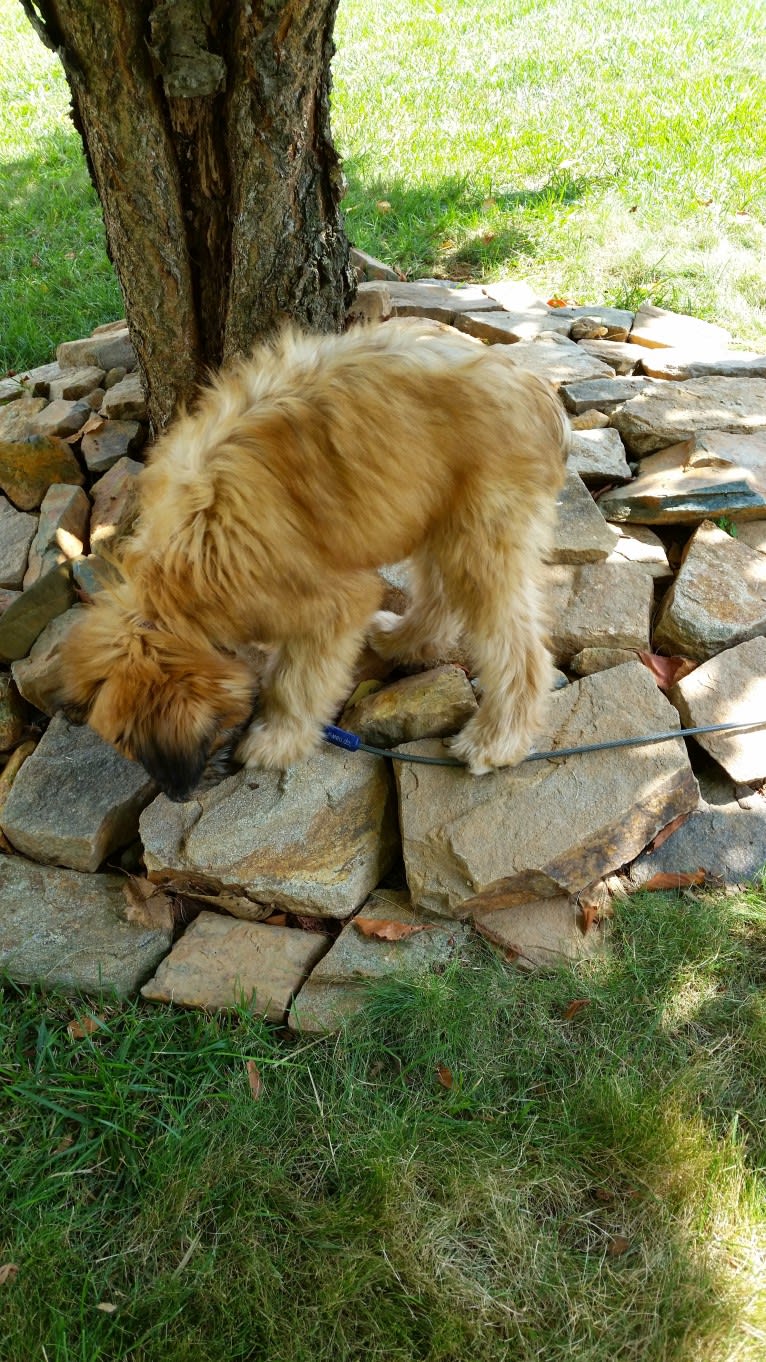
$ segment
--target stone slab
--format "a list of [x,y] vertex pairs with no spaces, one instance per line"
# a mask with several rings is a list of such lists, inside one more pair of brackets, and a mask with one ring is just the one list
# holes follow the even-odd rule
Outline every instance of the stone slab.
[[[757,471],[724,460],[714,454],[715,438],[721,433],[713,432],[710,436],[703,434],[644,458],[641,463],[639,475],[627,486],[608,490],[600,500],[601,510],[608,520],[641,524],[698,524],[705,520],[721,516],[762,518],[766,513],[766,464]],[[738,442],[750,439],[762,447],[766,443],[761,436],[733,437]],[[706,456],[708,442],[711,454]]]
[[551,644],[556,662],[565,666],[574,655],[586,648],[648,649],[654,599],[653,580],[649,574],[629,564],[604,562],[577,566],[555,566],[548,569]]
[[37,530],[29,551],[28,566],[23,579],[24,590],[28,588],[60,563],[72,560],[82,555],[87,540],[91,507],[89,499],[81,487],[64,484],[55,484],[49,488],[42,502]]
[[569,316],[574,320],[581,318],[592,318],[600,323],[606,328],[608,338],[616,343],[623,343],[629,333],[634,321],[634,314],[628,310],[597,304],[566,307],[555,310]]
[[88,403],[82,400],[70,401],[59,399],[51,402],[33,419],[32,426],[34,434],[43,438],[66,438],[77,434],[91,415],[91,409]]
[[624,342],[605,339],[583,340],[579,342],[582,349],[587,353],[605,363],[619,376],[628,376],[633,374],[641,361],[641,354],[636,347]]
[[720,776],[716,781],[700,776],[701,797],[699,806],[673,834],[655,851],[648,850],[634,861],[630,873],[631,882],[638,888],[657,873],[670,872],[692,873],[701,868],[713,879],[731,890],[760,880],[766,864],[766,799],[759,793],[741,805],[731,782]]
[[507,350],[509,360],[547,379],[557,388],[564,384],[592,379],[613,377],[613,371],[601,361],[589,355],[578,345],[548,330],[531,339],[518,342]]
[[568,466],[578,473],[587,486],[601,486],[605,483],[618,483],[629,482],[632,476],[625,454],[625,449],[618,432],[611,428],[588,430],[572,430]]
[[398,843],[390,775],[384,760],[323,745],[314,755],[284,773],[245,769],[185,804],[174,804],[162,795],[143,813],[140,827],[147,869],[154,881],[216,893],[225,887],[253,900],[321,917],[345,917],[359,907],[389,868]]
[[365,282],[390,280],[396,282],[400,281],[400,274],[394,269],[370,254],[356,247],[351,247],[349,254],[352,267],[355,271],[359,280]]
[[171,933],[166,930],[136,926],[120,919],[125,905],[123,876],[85,874],[34,864],[15,856],[0,857],[0,971],[20,983],[98,994],[130,995],[135,992],[170,947]]
[[30,859],[88,872],[94,872],[110,853],[135,839],[140,813],[157,789],[141,766],[124,758],[88,728],[72,726],[60,713],[53,719],[37,747],[16,778],[3,813],[3,832],[14,847]]
[[137,360],[126,326],[117,326],[105,331],[97,331],[90,337],[62,343],[56,348],[57,359],[62,368],[75,368],[92,365],[106,371],[116,367],[123,367],[127,372],[137,368]]
[[476,916],[473,922],[480,934],[511,956],[519,967],[529,969],[561,966],[563,962],[575,962],[590,958],[604,949],[604,931],[595,923],[587,932],[583,931],[577,901],[566,894],[549,898],[534,898],[507,909]]
[[467,674],[457,666],[444,666],[403,678],[364,697],[357,703],[346,708],[340,720],[341,726],[354,732],[366,742],[377,746],[390,747],[420,738],[439,737],[455,734],[472,715],[478,706]]
[[641,457],[688,439],[703,431],[720,430],[740,434],[766,434],[766,379],[742,379],[722,377],[711,377],[683,383],[654,383],[611,414],[610,422],[620,433],[629,452]]
[[27,567],[29,551],[37,531],[37,517],[15,509],[4,496],[0,495],[0,587],[13,590],[21,588]]
[[126,456],[119,459],[91,488],[93,507],[90,524],[90,541],[92,551],[96,554],[113,552],[120,540],[130,532],[138,511],[138,487],[136,479],[144,467],[141,463]]
[[686,348],[691,346],[716,353],[728,345],[731,338],[730,333],[721,327],[684,314],[680,314],[645,302],[636,312],[629,338],[630,342],[648,348]]
[[38,508],[50,486],[59,483],[81,485],[85,479],[69,445],[57,438],[44,439],[39,437],[16,441],[0,441],[0,487],[11,502],[21,510],[30,511]]
[[0,752],[4,753],[12,749],[21,741],[26,725],[26,710],[12,677],[3,672],[0,676]]
[[74,603],[74,592],[70,565],[65,563],[49,572],[31,587],[10,603],[0,617],[0,661],[11,662],[25,657],[45,627]]
[[53,620],[45,627],[33,645],[28,656],[11,664],[11,670],[14,681],[24,699],[42,712],[52,717],[59,708],[58,698],[61,680],[61,651],[73,626],[82,615],[85,606],[75,605]]
[[18,376],[22,383],[26,392],[34,397],[48,397],[51,382],[62,377],[63,371],[57,361],[56,361],[21,372]]
[[583,381],[562,385],[560,393],[566,409],[575,414],[580,414],[586,411],[593,410],[609,413],[644,390],[652,381],[644,377],[612,377]]
[[0,407],[0,442],[23,442],[34,434],[33,420],[47,405],[46,398],[25,395]]
[[617,537],[615,532],[606,522],[599,508],[580,477],[573,469],[568,468],[564,487],[558,498],[558,513],[550,561],[554,563],[574,564],[593,563],[606,560],[614,548]]
[[128,372],[124,378],[108,389],[101,405],[100,411],[103,416],[115,420],[146,422],[148,418],[146,400],[139,372]]
[[457,329],[479,339],[494,343],[513,344],[522,340],[528,340],[544,332],[568,336],[571,324],[569,319],[561,318],[543,307],[532,308],[526,311],[469,312],[456,314],[455,321]]
[[745,378],[751,377],[766,378],[766,356],[753,352],[728,351],[716,356],[706,356],[693,350],[657,349],[641,356],[641,371],[656,378],[679,381],[714,376]]
[[380,282],[359,283],[353,299],[346,312],[346,320],[348,324],[378,322],[388,319],[392,314],[392,304],[387,284]]
[[462,285],[445,281],[422,280],[411,282],[391,282],[387,285],[394,316],[421,316],[451,323],[458,313],[497,310],[498,304],[477,285],[468,284]]
[[143,427],[136,421],[106,420],[99,429],[90,431],[83,436],[81,447],[83,457],[90,473],[97,474],[106,472],[121,458],[140,449],[144,442],[145,436]]
[[[669,821],[697,806],[698,790],[682,739],[631,750],[629,761],[620,749],[527,763],[477,779],[458,769],[395,763],[405,866],[413,904],[427,911],[460,916],[504,910],[535,897],[574,894],[633,859]],[[535,746],[542,750],[666,730],[678,725],[678,716],[639,661],[588,677],[550,695],[546,725]],[[401,750],[438,756],[442,746],[434,740],[409,745]]]
[[646,571],[657,581],[663,581],[672,577],[673,573],[666,551],[661,539],[650,529],[644,526],[631,524],[630,529],[626,529],[619,525],[613,525],[618,537],[608,562],[634,565]]
[[588,647],[584,649],[573,657],[569,665],[571,671],[576,676],[581,677],[590,675],[636,660],[636,654],[634,650],[615,648]]
[[295,994],[329,945],[329,938],[319,933],[242,921],[204,910],[187,929],[141,992],[146,999],[202,1009],[211,1012],[234,1009],[242,1005],[270,1021],[281,1022]]
[[4,405],[12,401],[19,400],[24,394],[24,389],[18,379],[11,377],[6,378],[0,378],[0,405]]
[[103,369],[96,366],[86,366],[82,368],[61,370],[60,376],[51,379],[49,383],[49,397],[52,402],[58,399],[75,400],[86,397],[95,389],[101,386],[105,375]]
[[749,784],[766,780],[766,638],[758,637],[720,652],[681,680],[670,690],[669,697],[678,710],[685,726],[700,726],[732,722],[748,723],[764,720],[764,728],[740,733],[715,733],[700,735],[695,740],[727,773],[733,781]]
[[766,633],[766,560],[758,553],[727,534],[707,520],[697,530],[688,544],[684,559],[675,581],[661,603],[654,636],[655,648],[703,661],[730,647]]

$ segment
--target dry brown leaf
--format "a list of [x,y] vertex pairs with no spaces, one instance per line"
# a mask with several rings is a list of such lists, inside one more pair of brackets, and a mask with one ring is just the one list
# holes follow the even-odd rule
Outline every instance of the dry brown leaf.
[[637,649],[637,654],[641,661],[652,673],[660,689],[666,692],[680,680],[698,667],[699,663],[693,660],[680,656],[673,656],[667,657],[643,651]]
[[563,1020],[570,1021],[581,1011],[589,1006],[591,999],[574,999],[566,1008],[563,1014]]
[[65,1134],[54,1148],[52,1152],[56,1154],[62,1153],[72,1145],[74,1141],[74,1137],[69,1134]]
[[0,1286],[14,1280],[19,1270],[18,1265],[10,1262],[0,1265]]
[[454,1082],[451,1070],[443,1064],[439,1064],[436,1070],[438,1081],[445,1089],[452,1089]]
[[376,208],[379,213],[386,214],[391,211],[391,203],[386,200],[381,200],[376,203]]
[[125,922],[153,929],[172,930],[175,922],[172,901],[161,889],[146,878],[132,877],[122,887],[128,904],[121,916]]
[[660,831],[653,840],[647,849],[650,852],[658,850],[678,828],[686,822],[690,813],[682,813],[675,818]]
[[601,910],[598,906],[591,904],[585,904],[580,906],[580,924],[581,930],[585,935],[593,925],[598,922],[601,915]]
[[555,308],[555,309],[564,307],[568,305],[566,298],[556,295],[555,295],[547,300],[547,305],[551,308]]
[[263,1084],[258,1068],[253,1060],[247,1060],[246,1067],[249,1086],[253,1099],[257,1100],[262,1096]]
[[116,1312],[118,1308],[116,1304],[108,1302],[98,1302],[95,1308],[103,1313],[112,1314]]
[[274,912],[264,920],[266,925],[279,926],[285,926],[287,923],[287,914],[284,912]]
[[393,920],[369,918],[357,916],[353,920],[355,926],[363,936],[390,941],[398,941],[431,928],[431,924],[409,924]]
[[608,1256],[613,1257],[619,1256],[625,1253],[630,1247],[630,1242],[625,1236],[619,1235],[615,1235],[611,1240],[606,1251]]
[[93,1034],[100,1029],[100,1022],[105,1021],[103,1016],[94,1016],[84,1015],[70,1022],[67,1027],[68,1033],[72,1039],[84,1039],[85,1037]]
[[700,868],[693,872],[659,872],[654,875],[641,886],[642,889],[651,891],[660,890],[678,890],[692,886],[704,884],[706,877],[706,871]]

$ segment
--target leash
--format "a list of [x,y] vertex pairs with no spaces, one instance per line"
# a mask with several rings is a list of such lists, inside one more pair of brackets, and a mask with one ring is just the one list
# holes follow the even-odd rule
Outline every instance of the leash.
[[[766,727],[766,719],[744,723],[732,722],[669,730],[661,733],[608,740],[602,742],[529,753],[521,763],[554,759],[606,750],[651,745],[680,738],[727,731],[747,731]],[[377,756],[405,762],[466,769],[464,763],[456,758],[445,757],[441,758],[401,752],[382,748],[365,743],[355,734],[333,725],[327,725],[324,729],[324,737],[327,742],[349,751],[360,751]]]

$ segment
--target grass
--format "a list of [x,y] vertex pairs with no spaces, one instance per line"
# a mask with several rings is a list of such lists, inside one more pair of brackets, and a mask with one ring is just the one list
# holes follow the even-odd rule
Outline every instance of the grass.
[[[615,0],[407,0],[340,0],[332,121],[348,174],[347,225],[351,239],[414,277],[435,274],[461,278],[525,277],[544,294],[632,307],[645,299],[725,323],[739,340],[766,350],[766,10],[760,0],[648,0],[639,12]],[[79,141],[66,116],[68,93],[56,60],[36,39],[17,0],[0,0],[0,170],[6,190],[0,198],[0,371],[49,360],[55,345],[121,313],[119,290],[106,257],[99,208],[87,177]]]
[[[8,1362],[227,1362],[245,1358],[279,1362],[507,1362],[760,1362],[766,1346],[765,1254],[766,1044],[766,897],[754,892],[744,897],[641,896],[620,907],[610,958],[529,980],[511,970],[477,943],[459,966],[413,983],[393,982],[371,994],[365,1014],[338,1037],[300,1044],[244,1016],[227,1020],[131,1005],[108,1009],[94,1036],[72,1041],[65,1028],[77,1005],[7,989],[2,1013],[0,1259],[18,1264],[18,1276],[0,1288]],[[246,1061],[257,1064],[263,1093],[252,1099]],[[574,997],[589,1001],[570,1021],[563,1015]],[[439,1064],[452,1071],[451,1089],[437,1082]]]

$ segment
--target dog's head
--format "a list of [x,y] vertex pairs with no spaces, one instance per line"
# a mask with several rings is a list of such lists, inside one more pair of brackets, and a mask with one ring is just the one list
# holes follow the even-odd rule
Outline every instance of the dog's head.
[[72,722],[86,723],[123,754],[141,763],[168,797],[178,802],[188,798],[197,786],[212,754],[229,742],[252,715],[255,686],[249,667],[237,657],[220,652],[203,639],[181,638],[142,618],[120,598],[120,588],[102,593],[74,627],[62,652],[60,706]]

